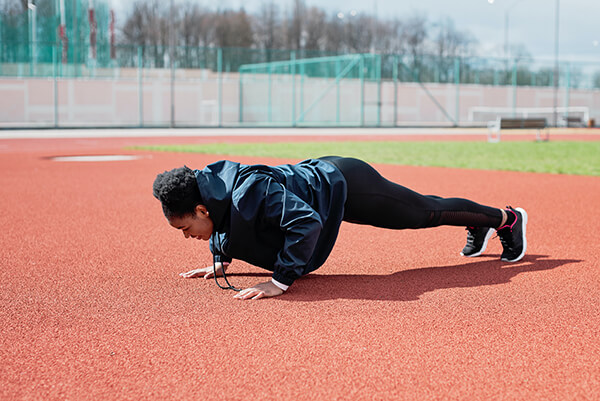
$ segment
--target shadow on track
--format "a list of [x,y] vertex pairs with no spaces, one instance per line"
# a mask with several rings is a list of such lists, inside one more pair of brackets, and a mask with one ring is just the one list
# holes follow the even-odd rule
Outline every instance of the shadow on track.
[[409,301],[418,300],[422,294],[440,289],[475,287],[510,283],[511,279],[521,273],[549,270],[569,264],[582,262],[582,260],[570,259],[550,259],[543,255],[526,255],[520,262],[514,263],[503,262],[496,259],[492,260],[469,261],[463,264],[439,267],[421,268],[396,272],[388,275],[367,275],[363,274],[349,275],[322,275],[317,272],[306,276],[297,281],[303,286],[292,291],[281,300],[292,301],[314,301],[338,299],[351,299],[374,300]]

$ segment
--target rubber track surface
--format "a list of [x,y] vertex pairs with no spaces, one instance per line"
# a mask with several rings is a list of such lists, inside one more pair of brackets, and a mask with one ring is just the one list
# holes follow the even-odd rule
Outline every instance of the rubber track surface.
[[[411,231],[389,231],[345,223],[331,257],[320,270],[296,282],[284,296],[254,302],[234,300],[231,292],[219,290],[212,281],[179,278],[178,273],[211,264],[207,243],[184,239],[181,233],[168,226],[150,189],[156,173],[185,164],[196,169],[221,158],[217,156],[137,152],[140,160],[104,163],[58,163],[46,158],[53,155],[123,153],[124,140],[96,140],[92,148],[87,141],[17,141],[3,141],[0,159],[0,222],[3,230],[0,242],[0,400],[34,399],[107,400],[126,399],[231,400],[516,399],[529,400],[598,399],[600,390],[600,252],[596,230],[600,221],[600,178],[588,177],[377,165],[383,175],[423,193],[466,197],[489,205],[523,207],[529,212],[528,253],[519,264],[500,263],[501,244],[495,238],[482,258],[467,259],[459,255],[467,235],[463,229],[450,227]],[[270,278],[267,272],[237,261],[230,268],[234,285],[247,286]],[[246,163],[280,163],[294,160],[235,158]],[[138,138],[127,142],[151,143]]]

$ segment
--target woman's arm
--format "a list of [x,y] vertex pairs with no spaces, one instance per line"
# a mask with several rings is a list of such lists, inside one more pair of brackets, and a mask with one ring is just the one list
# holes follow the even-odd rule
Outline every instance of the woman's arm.
[[277,256],[274,267],[273,279],[279,283],[288,286],[303,274],[306,266],[312,257],[319,237],[323,227],[322,221],[318,213],[306,202],[277,182],[271,181],[268,187],[265,203],[265,217],[284,232],[284,243]]
[[[322,221],[317,212],[307,203],[273,179],[268,177],[251,190],[255,193],[264,193],[261,208],[262,212],[261,219],[282,232],[284,236],[283,244],[277,255],[272,280],[247,288],[234,296],[239,299],[256,299],[281,295],[293,281],[302,275],[308,262],[312,257],[318,239],[322,229]],[[237,206],[241,214],[246,214],[250,215],[257,210],[255,200],[245,197],[239,199]]]

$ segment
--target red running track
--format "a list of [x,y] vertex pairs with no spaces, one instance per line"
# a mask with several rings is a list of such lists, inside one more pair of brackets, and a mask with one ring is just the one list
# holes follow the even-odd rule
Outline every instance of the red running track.
[[[448,227],[413,231],[394,231],[344,224],[336,248],[322,269],[296,282],[284,296],[254,302],[234,300],[231,293],[218,289],[212,281],[180,278],[177,273],[211,263],[206,244],[187,239],[168,226],[150,189],[156,173],[181,165],[200,167],[220,158],[216,156],[138,152],[140,160],[105,163],[58,163],[45,158],[61,153],[123,153],[122,140],[100,140],[93,149],[64,141],[39,149],[34,141],[2,142],[0,189],[1,222],[0,395],[1,400],[40,399],[105,400],[128,399],[245,400],[521,399],[526,400],[599,399],[600,388],[600,252],[596,231],[599,222],[600,178],[588,177],[377,165],[387,177],[422,192],[471,198],[485,204],[523,206],[530,215],[528,255],[516,265],[498,261],[501,247],[496,238],[483,258],[465,259],[458,254],[466,239],[464,229]],[[269,277],[266,272],[237,261],[231,268],[233,284],[245,287]],[[279,163],[284,160],[237,158],[243,162]]]

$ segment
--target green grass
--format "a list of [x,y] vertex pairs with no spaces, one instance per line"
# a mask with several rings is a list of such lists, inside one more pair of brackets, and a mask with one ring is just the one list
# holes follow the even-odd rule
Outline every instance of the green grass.
[[147,146],[135,148],[145,150],[175,152],[187,152],[234,156],[273,157],[291,159],[315,158],[326,155],[352,156],[374,163],[425,166],[434,166],[492,170],[501,170],[599,176],[600,172],[600,142],[504,142],[498,143],[476,142],[439,142],[350,141],[346,142],[252,143],[233,143]]

